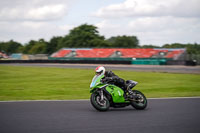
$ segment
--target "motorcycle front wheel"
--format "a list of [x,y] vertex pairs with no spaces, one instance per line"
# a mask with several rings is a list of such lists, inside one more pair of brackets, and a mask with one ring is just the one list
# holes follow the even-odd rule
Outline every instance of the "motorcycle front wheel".
[[91,98],[90,96],[90,101],[92,105],[96,110],[101,111],[107,111],[109,109],[110,105],[110,103],[106,96],[105,95],[103,100],[102,101],[100,95],[97,93],[92,93]]
[[137,90],[133,90],[133,94],[134,98],[131,102],[131,104],[134,108],[138,110],[142,110],[146,108],[147,106],[147,100],[144,94],[141,92]]

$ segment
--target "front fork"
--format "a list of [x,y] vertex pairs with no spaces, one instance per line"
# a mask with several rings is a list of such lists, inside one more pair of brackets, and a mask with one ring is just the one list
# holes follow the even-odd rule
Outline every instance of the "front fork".
[[100,90],[99,93],[100,97],[100,101],[103,101],[104,99],[104,97],[103,90]]

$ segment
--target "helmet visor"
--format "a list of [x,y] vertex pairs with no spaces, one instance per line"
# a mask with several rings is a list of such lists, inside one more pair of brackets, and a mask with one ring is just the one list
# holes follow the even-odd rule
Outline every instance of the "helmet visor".
[[103,71],[99,71],[101,72],[96,72],[97,77],[98,76],[101,75]]

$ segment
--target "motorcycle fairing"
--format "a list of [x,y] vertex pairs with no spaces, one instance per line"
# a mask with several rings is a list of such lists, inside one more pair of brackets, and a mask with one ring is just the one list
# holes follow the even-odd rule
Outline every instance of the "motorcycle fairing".
[[[112,97],[114,103],[123,103],[128,101],[125,101],[124,96],[124,91],[120,88],[114,85],[110,84],[108,84],[105,88],[108,93],[110,93],[110,94]],[[105,84],[101,83],[101,79],[105,76],[103,75],[95,75],[92,80],[91,84],[90,85],[90,91],[91,93],[95,91],[97,87],[98,88],[102,88],[101,87],[105,86]]]
[[114,85],[110,85],[106,87],[106,89],[111,95],[114,103],[124,103],[125,102],[124,95],[124,91],[120,88]]

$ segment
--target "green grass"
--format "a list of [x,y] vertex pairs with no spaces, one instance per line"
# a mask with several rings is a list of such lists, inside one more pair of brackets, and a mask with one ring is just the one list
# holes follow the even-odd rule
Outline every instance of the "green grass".
[[[90,96],[89,91],[89,87],[91,80],[94,75],[94,70],[90,69],[80,69],[58,68],[30,67],[13,66],[0,66],[0,101],[9,100],[52,100],[75,99],[89,99]],[[175,97],[200,96],[200,75],[196,74],[180,74],[162,73],[144,72],[122,71],[114,71],[117,75],[125,79],[130,79],[140,82],[135,88],[142,91],[147,97]]]

